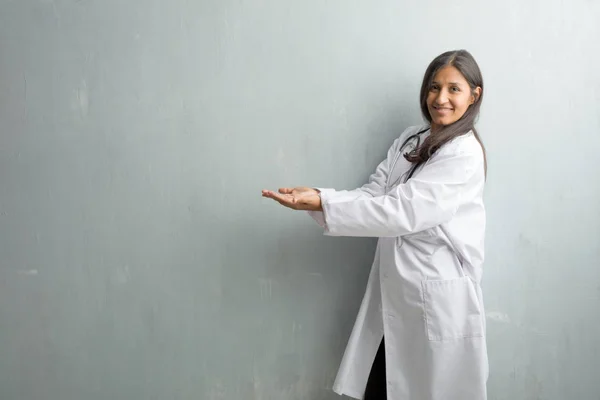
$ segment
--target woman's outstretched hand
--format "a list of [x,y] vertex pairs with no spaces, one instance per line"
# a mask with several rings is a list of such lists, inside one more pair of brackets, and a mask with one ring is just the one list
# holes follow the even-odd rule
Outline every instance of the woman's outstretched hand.
[[262,191],[262,197],[270,198],[278,202],[284,206],[296,210],[318,211],[322,211],[321,199],[318,191],[314,189],[306,187],[298,187],[294,188],[281,188],[276,192],[265,190]]

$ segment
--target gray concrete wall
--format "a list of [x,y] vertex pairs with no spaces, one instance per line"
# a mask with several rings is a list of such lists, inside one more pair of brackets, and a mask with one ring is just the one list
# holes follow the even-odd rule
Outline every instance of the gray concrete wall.
[[598,399],[600,274],[600,156],[599,2],[582,0],[533,2],[423,1],[230,1],[0,0],[0,396],[1,400],[335,399],[330,389],[364,289],[375,243],[371,239],[323,237],[312,220],[260,198],[260,190],[288,184],[350,188],[362,184],[394,139],[408,125],[419,123],[418,90],[424,69],[433,57],[448,49],[467,48],[480,62],[487,87],[479,127],[489,153],[487,264],[484,281],[489,331],[491,400]]

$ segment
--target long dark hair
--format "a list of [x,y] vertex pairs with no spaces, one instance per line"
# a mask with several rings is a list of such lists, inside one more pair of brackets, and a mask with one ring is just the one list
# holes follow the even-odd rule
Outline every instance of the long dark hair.
[[[444,126],[434,134],[430,134],[419,148],[404,155],[407,160],[415,164],[415,168],[426,161],[444,144],[457,137],[472,131],[480,144],[484,155],[485,169],[487,173],[487,164],[485,148],[474,125],[479,112],[484,92],[484,86],[481,72],[477,63],[471,54],[465,50],[455,50],[446,52],[436,57],[429,65],[424,75],[420,93],[420,104],[422,113],[425,119],[431,124],[432,119],[427,106],[427,98],[434,78],[438,71],[447,66],[454,66],[465,78],[468,83],[475,98],[475,102],[470,105],[462,117],[454,123]],[[479,97],[474,92],[477,87],[482,88]]]

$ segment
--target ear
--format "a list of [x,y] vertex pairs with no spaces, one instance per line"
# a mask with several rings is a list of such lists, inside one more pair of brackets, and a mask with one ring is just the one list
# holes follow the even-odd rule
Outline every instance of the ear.
[[470,105],[474,104],[475,103],[479,100],[481,93],[481,87],[476,87],[473,91],[472,89],[472,93],[470,101]]

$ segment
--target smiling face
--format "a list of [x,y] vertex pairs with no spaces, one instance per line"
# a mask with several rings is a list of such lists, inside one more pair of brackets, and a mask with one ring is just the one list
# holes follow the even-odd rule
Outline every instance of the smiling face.
[[449,65],[439,70],[434,77],[428,92],[426,102],[429,113],[431,117],[431,123],[432,131],[436,131],[443,126],[449,125],[459,120],[480,95],[481,89],[478,87],[472,90],[464,76],[453,66]]

